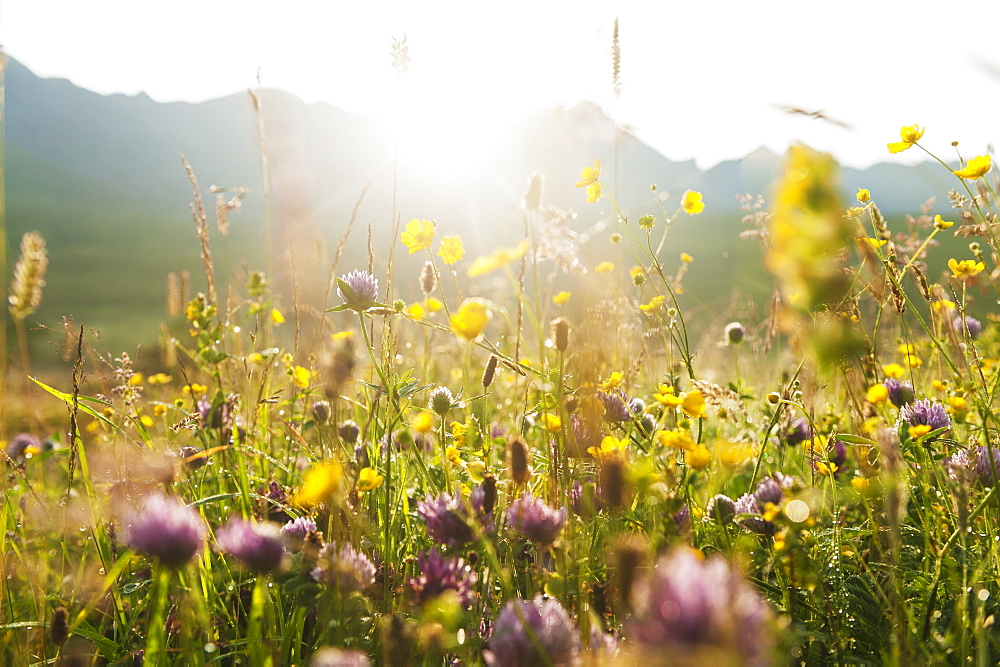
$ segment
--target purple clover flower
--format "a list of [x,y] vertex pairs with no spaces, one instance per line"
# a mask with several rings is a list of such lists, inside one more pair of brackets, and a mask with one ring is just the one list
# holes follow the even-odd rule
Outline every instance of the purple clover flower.
[[317,556],[317,566],[310,572],[313,580],[326,585],[338,587],[341,593],[345,594],[360,591],[371,585],[375,581],[376,568],[369,558],[355,549],[350,543],[346,543],[338,550],[336,543],[326,543]]
[[982,484],[986,486],[990,486],[995,485],[1000,474],[1000,446],[996,445],[990,445],[988,446],[980,446],[975,449],[975,456],[974,469],[977,480]]
[[131,510],[124,517],[123,541],[130,547],[143,554],[157,558],[162,565],[175,569],[184,565],[200,550],[205,532],[205,527],[200,515],[175,498],[154,493],[146,498],[140,510]]
[[959,336],[964,336],[964,332],[967,327],[970,338],[975,339],[979,336],[982,330],[982,325],[980,321],[970,316],[966,316],[964,319],[960,316],[956,316],[951,323],[953,329],[957,332]]
[[570,508],[575,515],[588,519],[593,517],[604,509],[605,503],[593,483],[581,484],[578,480],[574,480],[573,485],[570,490]]
[[788,446],[796,446],[813,437],[813,432],[808,420],[802,416],[793,421],[786,427],[782,437],[784,444]]
[[473,490],[468,500],[444,493],[436,498],[430,496],[418,502],[417,513],[425,523],[428,535],[437,542],[451,548],[459,548],[476,540],[476,532],[470,524],[472,520],[479,521],[485,530],[492,531],[492,508],[485,508],[486,495],[482,485]]
[[912,385],[909,381],[901,381],[895,378],[888,378],[881,383],[886,388],[890,402],[898,408],[908,405],[913,402],[915,395],[914,389]]
[[750,494],[744,494],[735,502],[735,511],[737,515],[750,515],[737,520],[737,523],[747,530],[756,534],[768,536],[772,535],[776,532],[777,526],[772,522],[761,517],[761,509],[754,495]]
[[565,609],[558,601],[551,599],[543,601],[540,595],[531,600],[510,600],[499,613],[483,657],[486,664],[501,667],[518,667],[543,664],[564,665],[573,664],[580,652],[579,634]]
[[726,664],[769,665],[774,642],[769,626],[772,610],[756,591],[719,556],[702,561],[689,549],[679,548],[660,558],[649,578],[637,585],[634,594],[636,613],[626,622],[627,636],[642,645],[642,657],[677,660],[681,657],[694,658],[700,648],[711,648],[713,657],[724,658]]
[[567,512],[565,508],[557,510],[550,507],[540,499],[528,492],[510,504],[507,513],[507,522],[515,530],[539,546],[548,546],[555,542],[567,517]]
[[259,574],[267,574],[277,569],[281,563],[284,553],[280,530],[274,523],[254,523],[238,518],[231,520],[216,532],[216,541],[219,548],[224,552],[228,553],[244,563],[252,571]]
[[351,295],[345,294],[339,286],[337,292],[346,305],[352,308],[366,309],[377,301],[378,293],[378,281],[369,271],[356,270],[340,277],[351,291]]
[[571,440],[574,445],[571,450],[571,455],[575,456],[582,457],[589,447],[599,447],[604,435],[604,431],[600,424],[586,419],[574,413],[570,418],[570,431],[572,436]]
[[602,391],[597,391],[597,396],[603,405],[605,410],[605,419],[612,422],[628,422],[632,420],[634,415],[641,412],[641,406],[637,404],[635,399],[631,398],[620,389],[615,389],[610,394]]
[[737,512],[735,501],[729,497],[723,494],[718,494],[709,501],[706,512],[707,516],[712,520],[723,525],[727,524],[732,522]]
[[421,551],[418,557],[417,567],[418,575],[409,580],[409,586],[418,602],[422,604],[449,590],[456,592],[458,600],[463,607],[470,604],[474,595],[473,588],[478,580],[474,571],[460,558],[446,558],[435,548],[427,552]]
[[783,499],[783,489],[776,479],[772,477],[766,477],[759,482],[753,494],[756,501],[759,507],[765,507],[769,503],[779,506]]
[[920,399],[899,409],[899,415],[900,425],[904,423],[910,426],[928,426],[931,432],[942,428],[947,429],[951,427],[952,422],[943,405],[930,399]]
[[6,446],[5,451],[7,455],[12,459],[17,460],[25,456],[26,453],[36,453],[41,450],[41,443],[37,437],[28,433],[21,433],[12,437]]
[[284,524],[280,530],[281,534],[292,539],[304,539],[309,533],[317,531],[317,525],[313,519],[307,516],[302,516],[291,520]]

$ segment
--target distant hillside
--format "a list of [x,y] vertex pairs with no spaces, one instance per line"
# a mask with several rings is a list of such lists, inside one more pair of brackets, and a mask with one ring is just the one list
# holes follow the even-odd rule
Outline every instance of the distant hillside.
[[[111,350],[155,338],[155,321],[162,318],[165,273],[185,269],[200,276],[200,261],[189,209],[193,194],[177,154],[183,153],[194,167],[213,220],[212,185],[249,187],[243,210],[232,217],[232,232],[226,240],[213,233],[219,274],[224,277],[245,258],[250,268],[264,268],[267,245],[275,258],[274,285],[291,301],[289,247],[295,252],[303,299],[321,309],[321,294],[304,285],[325,282],[332,252],[363,189],[370,183],[340,270],[367,265],[367,227],[370,223],[377,266],[384,266],[392,238],[393,143],[373,116],[346,112],[328,104],[306,104],[291,94],[269,90],[262,95],[271,191],[271,237],[266,239],[259,124],[248,94],[238,94],[198,104],[153,102],[148,96],[99,95],[59,79],[41,79],[13,58],[7,62],[5,130],[8,226],[12,263],[20,234],[36,228],[46,236],[50,252],[50,274],[40,320],[52,327],[64,314],[102,330]],[[446,183],[414,166],[400,165],[397,215],[403,223],[413,217],[438,219],[444,233],[461,233],[471,257],[514,242],[522,235],[521,201],[529,175],[536,171],[546,176],[544,202],[577,211],[576,230],[591,240],[580,250],[587,261],[605,258],[613,215],[607,199],[590,206],[573,186],[582,167],[602,157],[605,178],[628,216],[660,211],[650,184],[671,196],[665,207],[672,213],[683,190],[696,188],[705,194],[706,213],[696,218],[682,217],[672,228],[666,263],[685,250],[699,258],[689,274],[689,298],[703,303],[730,293],[739,267],[759,267],[758,248],[737,238],[740,215],[734,195],[745,192],[768,194],[781,158],[763,150],[700,172],[693,161],[672,162],[614,123],[599,106],[583,102],[572,108],[541,109],[515,122],[483,165],[468,170],[457,183]],[[845,197],[861,186],[869,188],[887,213],[914,211],[924,199],[948,190],[938,167],[879,165],[867,170],[843,170]],[[397,253],[397,276],[415,276],[422,259]],[[415,299],[416,288],[400,277],[400,295]],[[619,160],[615,166],[616,131]]]

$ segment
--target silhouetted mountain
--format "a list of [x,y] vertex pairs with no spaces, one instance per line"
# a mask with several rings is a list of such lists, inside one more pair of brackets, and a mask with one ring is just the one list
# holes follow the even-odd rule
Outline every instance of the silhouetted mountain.
[[[210,220],[214,220],[212,185],[249,188],[241,213],[233,214],[230,237],[214,240],[219,274],[225,276],[243,258],[251,269],[264,266],[265,247],[271,246],[275,284],[290,294],[288,250],[294,249],[299,275],[328,276],[331,248],[345,232],[352,209],[368,185],[340,270],[368,264],[368,224],[377,266],[384,266],[393,237],[394,142],[373,115],[346,112],[326,103],[307,104],[289,93],[267,89],[260,94],[271,198],[265,203],[259,119],[249,94],[237,94],[201,103],[156,103],[145,95],[99,95],[61,79],[40,79],[15,59],[7,62],[5,134],[8,226],[12,257],[21,233],[36,228],[46,236],[50,251],[50,277],[42,319],[71,313],[95,327],[108,324],[124,306],[161,312],[165,273],[185,269],[199,276],[200,262],[189,206],[193,193],[177,154],[184,153],[198,176]],[[608,199],[586,205],[582,191],[573,188],[581,169],[602,157],[605,181],[628,217],[660,212],[660,196],[669,215],[686,189],[703,191],[707,213],[671,228],[670,257],[678,248],[725,260],[727,272],[738,266],[740,215],[735,195],[744,192],[769,194],[771,182],[779,173],[781,158],[763,149],[701,172],[692,161],[674,163],[613,122],[599,106],[585,102],[570,108],[546,108],[527,115],[506,129],[493,154],[449,183],[416,165],[400,164],[397,176],[396,219],[403,223],[413,217],[438,219],[444,234],[461,234],[471,257],[517,241],[523,233],[522,198],[531,172],[545,175],[544,203],[577,211],[576,229],[597,242],[581,251],[597,256],[609,237],[599,231],[613,224],[614,212]],[[845,198],[862,186],[870,189],[885,212],[912,211],[927,197],[948,191],[939,169],[881,164],[866,170],[843,170]],[[397,251],[396,276],[414,275],[423,259]],[[321,293],[306,293],[303,298],[320,306]],[[265,209],[270,214],[270,238],[265,238]]]

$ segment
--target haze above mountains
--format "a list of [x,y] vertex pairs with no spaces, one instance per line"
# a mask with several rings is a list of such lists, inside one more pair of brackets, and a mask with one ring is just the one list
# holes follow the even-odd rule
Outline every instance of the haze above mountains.
[[[50,316],[71,313],[101,325],[121,303],[147,299],[161,305],[165,272],[185,268],[198,272],[198,251],[189,209],[193,193],[177,154],[183,153],[196,172],[208,207],[215,206],[208,186],[249,188],[243,211],[231,218],[233,233],[224,243],[229,261],[262,261],[264,207],[259,124],[249,94],[237,94],[202,103],[157,103],[144,95],[99,95],[61,79],[42,79],[12,58],[6,66],[5,145],[8,237],[13,246],[22,232],[38,228],[49,242],[51,271],[46,308]],[[403,222],[415,217],[437,219],[441,234],[462,234],[469,256],[487,253],[499,244],[514,244],[523,233],[521,204],[529,176],[536,171],[545,176],[544,203],[576,211],[579,232],[612,219],[609,201],[586,205],[582,191],[573,187],[581,169],[601,157],[605,171],[603,180],[614,187],[617,200],[629,216],[660,212],[651,184],[670,196],[664,205],[671,214],[685,189],[702,191],[707,212],[670,230],[677,248],[712,253],[729,252],[740,227],[737,193],[768,194],[782,159],[765,149],[701,172],[693,161],[672,162],[626,131],[618,128],[619,160],[615,166],[616,124],[596,105],[583,102],[571,108],[543,108],[513,123],[492,155],[448,182],[416,164],[400,163],[396,174],[398,218]],[[328,255],[311,249],[332,248],[346,228],[352,209],[367,186],[345,260],[367,263],[366,224],[371,224],[376,263],[384,265],[391,239],[394,171],[394,143],[374,116],[346,112],[325,103],[307,104],[285,92],[265,89],[261,95],[271,189],[272,245],[310,249],[302,268],[324,272]],[[949,186],[939,166],[879,164],[865,170],[843,169],[845,201],[861,186],[869,189],[886,213],[916,212],[924,200],[937,195],[941,209]],[[594,234],[590,243],[606,245],[607,234]],[[289,270],[279,262],[276,275]]]

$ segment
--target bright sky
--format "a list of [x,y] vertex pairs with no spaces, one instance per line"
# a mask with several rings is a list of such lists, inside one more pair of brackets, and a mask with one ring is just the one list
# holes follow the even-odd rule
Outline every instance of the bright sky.
[[[911,162],[921,157],[916,151],[889,157],[884,144],[897,140],[900,125],[921,124],[928,128],[922,143],[951,160],[954,139],[966,157],[983,153],[1000,135],[995,113],[1000,99],[1000,51],[988,49],[1000,19],[1000,1],[976,0],[957,3],[885,0],[844,0],[834,3],[795,0],[650,2],[511,0],[501,3],[476,1],[210,0],[137,1],[133,0],[5,0],[0,11],[0,45],[38,75],[68,78],[76,84],[102,93],[143,91],[158,101],[201,101],[255,87],[259,68],[264,86],[284,89],[310,101],[325,101],[348,110],[378,112],[389,122],[400,111],[405,150],[421,154],[421,140],[443,127],[458,129],[463,139],[445,159],[457,162],[464,152],[483,152],[500,126],[537,108],[594,99],[661,153],[674,160],[694,158],[703,167],[745,155],[762,144],[781,152],[798,139],[859,167],[880,161]],[[412,62],[399,92],[390,57],[392,39],[407,35]],[[611,42],[615,17],[620,20],[622,94],[616,101],[611,84]],[[781,111],[776,104],[820,111],[852,128]]]

